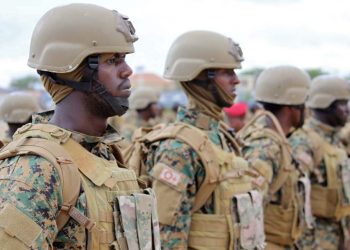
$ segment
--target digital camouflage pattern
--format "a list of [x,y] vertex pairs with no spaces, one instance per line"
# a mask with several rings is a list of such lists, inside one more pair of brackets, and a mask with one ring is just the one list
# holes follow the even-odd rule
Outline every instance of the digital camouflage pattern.
[[[173,225],[160,225],[162,249],[186,249],[188,245],[188,237],[190,229],[191,219],[191,212],[195,199],[196,194],[205,176],[205,171],[204,166],[195,150],[185,143],[179,140],[173,139],[165,139],[150,146],[150,151],[147,156],[146,163],[149,172],[156,163],[161,163],[177,171],[187,179],[187,187],[181,194],[180,204],[176,212],[176,217]],[[232,151],[225,142],[222,134],[219,130],[219,122],[194,110],[190,110],[180,107],[177,116],[177,121],[192,125],[204,130],[210,139],[214,144],[224,148],[227,151]],[[210,197],[200,211],[206,214],[214,214],[214,204],[213,197]],[[200,127],[198,121],[200,116],[205,116],[207,119],[206,127]],[[167,197],[164,197],[164,200],[158,200],[157,203],[168,203]]]
[[[10,157],[0,162],[0,211],[7,202],[12,204],[38,224],[43,230],[36,240],[33,249],[45,249],[53,245],[57,249],[86,249],[86,233],[85,228],[79,225],[72,217],[59,233],[57,229],[55,219],[62,205],[63,200],[59,174],[53,165],[44,158],[32,155]],[[72,138],[89,151],[99,157],[110,160],[115,160],[111,150],[108,145],[119,137],[110,127],[103,137],[95,137],[73,132]],[[77,202],[76,207],[83,215],[87,216],[87,212],[86,197],[82,189]],[[45,113],[42,117],[36,116],[35,122],[39,121],[44,122],[49,119],[50,113]]]
[[152,225],[152,197],[148,195],[142,194],[134,194],[135,200],[136,210],[137,226],[137,230],[139,241],[140,249],[148,250],[152,250],[152,239]]
[[[323,249],[338,249],[343,233],[342,225],[349,225],[349,218],[347,218],[342,223],[338,223],[329,219],[316,218],[316,222],[315,231],[308,231],[307,235],[301,240],[300,245],[310,250],[315,244],[315,242]],[[325,162],[322,160],[318,166],[315,165],[317,155],[316,148],[319,145],[314,145],[304,129],[299,129],[293,133],[289,140],[293,148],[293,153],[297,160],[301,154],[307,154],[307,156],[303,156],[304,161],[310,170],[316,170],[311,172],[310,179],[312,183],[316,183],[325,184],[327,177]],[[339,135],[339,129],[329,126],[318,121],[312,118],[305,122],[304,127],[314,131],[329,143],[337,147],[342,148],[343,146],[341,143]],[[338,173],[339,178],[341,178],[341,172],[342,166],[339,166]],[[346,183],[350,186],[350,182]]]
[[240,236],[241,246],[245,249],[253,249],[256,244],[255,243],[255,229],[256,225],[255,224],[255,220],[254,209],[252,209],[252,205],[253,205],[249,194],[245,193],[247,194],[243,194],[237,195],[235,196],[237,200],[237,212],[238,212],[240,216],[239,215],[241,225],[241,229]]
[[[277,176],[282,160],[281,148],[277,142],[272,139],[267,137],[264,137],[253,140],[246,141],[244,146],[242,150],[243,157],[248,161],[251,166],[255,166],[254,165],[256,161],[262,161],[266,163],[271,169],[270,170],[271,176],[269,176],[269,182]],[[268,127],[266,119],[260,118],[255,122],[253,126],[248,127],[246,132],[243,134],[248,134],[252,131],[263,129]],[[277,191],[276,196],[272,197],[273,201],[278,201],[280,195]],[[269,149],[267,150],[261,150],[263,149]],[[265,189],[265,195],[267,192]]]
[[135,201],[134,197],[126,196],[122,196],[117,198],[119,202],[119,206],[121,217],[121,221],[126,239],[127,243],[129,249],[138,249],[138,240],[136,228],[136,212]]
[[[269,129],[269,124],[266,117],[261,117],[248,127],[246,129],[243,134],[242,138],[245,144],[242,149],[242,153],[244,157],[248,161],[250,166],[253,167],[257,162],[261,161],[265,163],[264,165],[270,167],[270,171],[267,171],[268,175],[270,174],[272,176],[265,176],[269,179],[269,183],[277,177],[280,167],[282,167],[282,150],[279,144],[274,139],[267,136],[266,137],[248,138],[244,137],[244,135],[260,131],[265,129]],[[263,191],[265,195],[264,202],[271,202],[280,203],[282,195],[281,190],[277,191],[271,198],[268,194],[268,190]],[[297,246],[285,246],[272,244],[279,249],[283,249],[287,250],[296,249]],[[269,243],[268,241],[267,245],[267,249],[269,249]]]

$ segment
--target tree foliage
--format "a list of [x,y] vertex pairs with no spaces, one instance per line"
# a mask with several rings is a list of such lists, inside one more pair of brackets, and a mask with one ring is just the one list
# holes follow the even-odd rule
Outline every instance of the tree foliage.
[[306,72],[310,75],[311,79],[312,79],[320,75],[328,74],[329,73],[319,68],[312,68],[310,69],[306,69]]
[[29,89],[35,89],[36,86],[40,81],[39,77],[34,75],[28,75],[21,77],[12,79],[10,82],[10,86],[11,88],[24,90]]
[[264,69],[265,68],[261,68],[257,67],[259,68],[252,68],[243,70],[239,72],[240,75],[249,76],[258,76]]

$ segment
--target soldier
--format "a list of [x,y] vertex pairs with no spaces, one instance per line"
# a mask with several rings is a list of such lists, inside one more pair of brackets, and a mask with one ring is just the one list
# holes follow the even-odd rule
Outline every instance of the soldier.
[[6,137],[1,140],[5,145],[9,143],[12,139],[13,135],[18,128],[31,121],[31,117],[33,113],[39,112],[39,105],[37,101],[33,96],[28,93],[20,92],[14,92],[5,96],[1,103],[0,108],[0,116],[2,120],[6,122],[8,126],[8,129],[6,133]]
[[148,189],[143,192],[139,186],[134,172],[122,167],[123,160],[113,144],[116,136],[116,132],[107,127],[107,118],[116,115],[123,115],[128,108],[128,100],[131,85],[128,78],[133,72],[125,60],[126,54],[134,52],[133,44],[137,39],[134,28],[128,18],[116,11],[90,4],[71,4],[51,9],[40,19],[35,28],[32,37],[28,62],[29,66],[38,70],[44,85],[57,105],[51,118],[43,117],[42,122],[49,119],[49,123],[35,124],[28,124],[20,128],[14,136],[14,140],[0,151],[0,235],[1,249],[160,249],[157,218],[152,192]]
[[146,168],[156,194],[161,232],[162,249],[245,249],[262,248],[264,244],[264,236],[262,218],[262,198],[259,192],[253,188],[259,186],[254,184],[258,175],[249,176],[245,174],[248,169],[247,162],[241,158],[236,139],[226,130],[222,129],[223,119],[222,108],[231,106],[235,97],[236,85],[240,83],[234,69],[240,68],[243,60],[242,52],[238,44],[231,39],[218,33],[207,31],[190,31],[178,37],[173,43],[169,50],[165,65],[164,78],[179,81],[189,99],[189,105],[185,108],[179,106],[176,122],[153,130],[141,139],[143,152],[148,152],[142,163]]
[[124,124],[121,129],[123,137],[127,140],[131,142],[132,136],[134,132],[137,128],[144,127],[151,127],[155,125],[160,121],[159,117],[160,113],[160,110],[158,106],[158,100],[159,98],[157,93],[152,88],[148,87],[139,87],[132,91],[130,98],[130,110],[136,112],[136,117],[131,121]]
[[350,166],[345,147],[341,143],[338,132],[345,125],[349,112],[347,104],[350,97],[350,90],[348,84],[344,79],[330,75],[324,75],[313,79],[309,93],[309,98],[305,105],[311,109],[311,117],[305,124],[302,129],[298,129],[290,138],[290,141],[293,146],[295,158],[299,161],[302,166],[311,170],[310,180],[312,185],[311,200],[313,213],[316,218],[316,225],[314,231],[309,231],[307,236],[304,241],[303,249],[311,249],[312,243],[316,241],[322,249],[349,249],[349,245],[344,247],[345,240],[349,240],[350,204]]
[[[310,204],[306,202],[310,195],[307,191],[302,195],[302,191],[307,190],[310,184],[307,177],[307,173],[303,172],[296,168],[291,155],[292,151],[286,137],[290,132],[294,128],[300,127],[303,123],[304,117],[304,104],[310,80],[309,76],[303,71],[298,68],[291,66],[279,66],[266,69],[258,77],[255,88],[256,100],[260,102],[266,111],[259,111],[247,124],[240,132],[240,137],[244,140],[245,144],[242,151],[244,156],[249,162],[251,167],[265,176],[269,183],[267,191],[266,189],[264,218],[265,222],[265,231],[267,239],[267,249],[295,249],[295,245],[299,239],[305,228],[305,224],[310,228],[312,225],[312,217],[310,209]],[[304,189],[298,190],[299,185]]]

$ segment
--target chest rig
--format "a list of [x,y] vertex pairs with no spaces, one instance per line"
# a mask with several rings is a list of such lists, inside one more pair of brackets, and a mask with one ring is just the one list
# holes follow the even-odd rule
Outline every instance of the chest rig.
[[[247,162],[238,155],[239,150],[236,142],[233,137],[226,134],[226,139],[230,141],[230,145],[235,145],[236,152],[226,152],[220,147],[211,142],[208,136],[205,132],[198,128],[181,122],[178,122],[173,124],[157,126],[151,129],[136,132],[133,139],[134,143],[132,150],[128,150],[128,164],[132,168],[142,177],[147,178],[146,167],[144,164],[145,155],[152,144],[165,139],[174,139],[179,140],[185,143],[195,150],[204,166],[206,175],[196,194],[194,205],[192,209],[191,224],[188,247],[190,249],[215,249],[219,250],[234,249],[259,249],[264,247],[265,237],[263,225],[262,197],[258,190],[259,186],[257,181],[261,176],[254,172],[249,171]],[[214,198],[214,214],[209,214],[200,213],[200,209],[212,195]],[[163,214],[167,212],[158,210],[160,223],[162,223]]]
[[[87,249],[115,249],[119,250],[140,249],[160,249],[159,230],[154,194],[151,189],[142,190],[139,186],[134,172],[124,167],[118,167],[117,163],[93,155],[71,138],[71,132],[50,124],[27,124],[18,130],[14,136],[14,140],[0,151],[0,160],[17,155],[39,155],[54,165],[59,174],[62,187],[63,205],[56,219],[58,230],[62,230],[70,217],[76,220],[79,224],[87,229]],[[85,194],[87,202],[87,215],[82,214],[75,206],[81,187]],[[115,146],[111,146],[115,157],[121,162],[120,154]]]
[[350,163],[346,151],[334,145],[332,145],[310,128],[304,128],[313,145],[313,148],[317,148],[322,152],[317,154],[323,156],[316,164],[315,168],[319,168],[319,164],[323,161],[326,172],[325,182],[322,182],[323,177],[318,178],[319,182],[312,185],[311,201],[312,203],[312,210],[315,216],[333,219],[338,221],[346,216],[350,215]]
[[[280,148],[281,154],[280,165],[276,176],[273,177],[268,189],[268,196],[265,202],[264,212],[265,220],[264,222],[267,241],[281,245],[293,245],[300,237],[305,226],[312,228],[313,218],[312,219],[310,200],[310,181],[308,175],[296,169],[296,165],[292,163],[292,156],[290,146],[277,119],[270,112],[264,111],[260,111],[239,133],[239,137],[248,143],[251,141],[267,138],[275,142]],[[263,117],[267,117],[271,120],[277,131],[261,126],[254,124],[258,119]],[[280,199],[276,202],[271,202],[271,198],[278,194]],[[259,173],[265,170],[259,169],[260,165],[253,166]],[[268,148],[261,148],[261,150],[268,150]]]

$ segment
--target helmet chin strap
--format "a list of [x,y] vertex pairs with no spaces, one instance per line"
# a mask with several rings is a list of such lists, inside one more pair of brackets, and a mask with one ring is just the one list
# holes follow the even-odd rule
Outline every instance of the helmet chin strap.
[[96,78],[98,70],[98,64],[99,56],[89,56],[87,63],[88,67],[84,71],[83,77],[80,82],[64,79],[60,77],[56,74],[51,72],[39,71],[37,72],[41,75],[45,75],[49,77],[51,81],[57,84],[68,86],[74,89],[81,91],[98,94],[110,107],[116,115],[120,116],[126,113],[129,108],[129,103],[128,98],[124,97],[115,97],[108,92],[108,91]]
[[197,79],[193,80],[193,82],[206,89],[212,94],[216,103],[220,108],[229,107],[231,106],[231,103],[226,102],[221,96],[219,92],[218,86],[215,84],[215,80],[214,79],[216,74],[215,71],[211,70],[208,70],[207,73],[207,79],[205,80],[201,80]]
[[126,113],[126,112],[129,108],[129,103],[128,98],[124,97],[115,97],[110,94],[98,80],[94,79],[92,84],[93,88],[91,92],[91,93],[95,93],[99,95],[112,109],[114,114],[120,116]]

